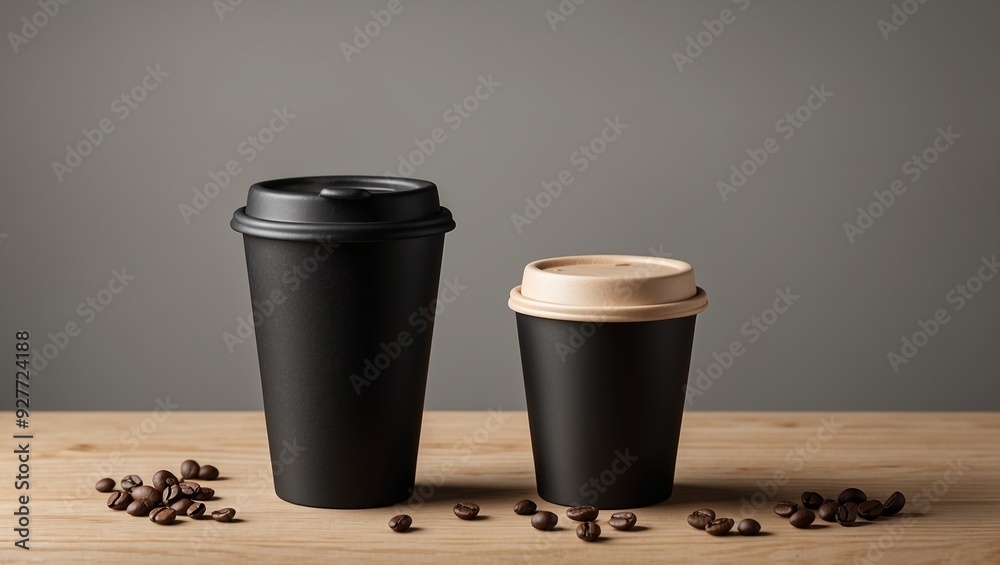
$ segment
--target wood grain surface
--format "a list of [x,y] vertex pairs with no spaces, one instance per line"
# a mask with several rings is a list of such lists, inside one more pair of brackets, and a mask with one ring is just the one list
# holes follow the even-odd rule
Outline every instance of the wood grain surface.
[[[674,495],[667,503],[635,510],[640,520],[635,532],[618,532],[606,526],[607,512],[601,515],[605,535],[595,544],[577,540],[563,508],[541,500],[535,491],[526,415],[522,412],[429,412],[424,417],[416,498],[395,507],[351,511],[305,508],[283,502],[273,494],[262,413],[256,412],[39,412],[31,415],[30,490],[14,490],[17,464],[14,415],[6,411],[2,420],[11,429],[0,467],[6,471],[1,492],[4,563],[156,563],[158,558],[178,558],[187,563],[267,562],[276,563],[387,561],[447,562],[625,562],[744,563],[798,561],[817,563],[1000,563],[1000,415],[993,413],[690,413],[685,415]],[[96,479],[136,473],[148,481],[160,467],[176,471],[186,457],[220,467],[222,480],[202,483],[218,491],[208,508],[235,507],[238,521],[226,524],[185,519],[165,528],[105,507],[106,495],[93,490]],[[876,499],[900,489],[909,499],[903,514],[848,528],[819,521],[808,530],[796,530],[770,510],[779,499],[797,500],[803,489],[833,497],[847,486],[860,487]],[[753,516],[761,522],[765,535],[713,537],[687,526],[687,513],[706,506],[735,519]],[[528,518],[513,514],[512,505],[525,497],[560,515],[559,529],[550,533],[532,529]],[[30,495],[30,551],[15,548],[17,497]],[[482,519],[460,522],[450,509],[458,501],[477,502],[482,508]],[[413,517],[413,531],[399,535],[386,528],[390,516],[405,512]]]

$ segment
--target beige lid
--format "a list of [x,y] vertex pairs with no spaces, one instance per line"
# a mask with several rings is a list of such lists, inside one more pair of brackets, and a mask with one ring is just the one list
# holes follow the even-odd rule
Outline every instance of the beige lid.
[[695,285],[694,273],[691,265],[682,261],[664,258],[621,255],[585,255],[536,260],[525,267],[522,284],[511,290],[508,306],[516,312],[549,319],[602,322],[627,322],[650,321],[691,316],[707,309],[707,294]]

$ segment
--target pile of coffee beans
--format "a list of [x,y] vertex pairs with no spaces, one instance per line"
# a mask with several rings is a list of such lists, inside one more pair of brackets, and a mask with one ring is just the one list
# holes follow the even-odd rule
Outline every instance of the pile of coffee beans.
[[802,505],[801,509],[797,503],[785,500],[775,505],[774,511],[778,516],[787,517],[792,526],[798,528],[808,528],[815,520],[817,514],[822,521],[835,522],[847,527],[855,523],[858,517],[872,522],[882,516],[891,516],[901,511],[905,504],[905,496],[898,491],[892,493],[883,504],[880,500],[869,499],[863,490],[852,487],[842,491],[836,500],[825,498],[817,492],[809,491],[803,492],[800,498]]
[[[200,466],[195,460],[186,460],[181,465],[181,479],[168,470],[162,469],[153,474],[151,486],[144,484],[140,476],[133,474],[127,475],[119,481],[122,490],[115,490],[115,481],[110,478],[101,478],[95,485],[96,491],[104,493],[111,493],[107,502],[109,508],[115,510],[125,510],[130,516],[148,516],[153,523],[164,525],[173,524],[178,516],[185,516],[196,519],[204,516],[208,510],[202,501],[211,501],[215,495],[215,490],[188,480],[194,478],[211,481],[219,478],[219,470],[211,465]],[[223,508],[211,512],[210,517],[219,522],[231,522],[237,512],[231,508]]]

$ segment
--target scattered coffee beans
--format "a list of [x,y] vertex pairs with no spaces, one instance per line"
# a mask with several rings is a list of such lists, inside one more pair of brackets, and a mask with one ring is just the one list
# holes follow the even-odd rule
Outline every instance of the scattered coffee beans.
[[453,511],[458,518],[465,520],[472,520],[477,517],[480,511],[480,507],[476,504],[472,503],[459,503],[454,506]]
[[757,535],[761,530],[761,526],[759,522],[753,519],[743,519],[738,526],[738,533],[742,535],[751,536]]
[[610,526],[618,530],[629,530],[633,528],[637,522],[637,518],[635,514],[631,512],[618,512],[611,515],[613,516],[607,521]]
[[192,499],[195,500],[207,501],[212,499],[215,494],[215,490],[211,488],[207,487],[200,487],[200,490],[197,495],[193,496]]
[[197,478],[201,466],[195,460],[186,460],[182,462],[180,469],[181,471],[181,478],[186,480],[187,479]]
[[133,500],[143,500],[151,508],[157,506],[161,501],[161,493],[150,485],[140,485],[133,488],[130,493]]
[[212,465],[205,465],[200,467],[197,474],[197,478],[201,480],[214,480],[218,478],[220,474],[218,469]]
[[715,512],[710,509],[700,509],[693,512],[687,519],[688,523],[693,527],[700,530],[704,530],[708,524],[715,519]]
[[807,528],[814,522],[816,516],[813,511],[805,508],[801,508],[792,514],[789,519],[789,523],[794,527],[802,529]]
[[110,496],[107,502],[107,506],[111,509],[116,510],[125,510],[132,501],[132,497],[128,492],[118,491],[114,491]]
[[852,502],[847,502],[839,507],[837,511],[837,522],[844,526],[848,526],[855,523],[857,516],[857,505]]
[[149,519],[156,524],[167,525],[174,523],[177,515],[175,511],[168,507],[155,507],[149,513]]
[[389,520],[388,525],[391,530],[402,533],[408,530],[412,524],[412,518],[408,515],[402,514],[393,517]]
[[594,521],[598,517],[599,511],[598,509],[592,506],[574,506],[566,509],[566,516],[570,519],[575,521],[586,522]]
[[891,494],[887,499],[882,510],[882,516],[893,516],[902,510],[905,504],[905,497],[901,492],[897,491]]
[[817,510],[824,500],[824,498],[818,493],[810,491],[802,492],[801,499],[802,504],[806,509]]
[[104,493],[113,491],[116,485],[115,480],[108,478],[102,478],[96,483],[95,487],[98,492]]
[[841,492],[838,498],[838,502],[842,505],[848,502],[859,504],[867,500],[867,495],[862,490],[855,488],[848,488]]
[[536,503],[528,499],[524,499],[517,502],[514,507],[514,512],[519,515],[530,515],[535,513],[537,509]]
[[600,537],[601,529],[597,523],[592,521],[587,521],[578,525],[576,529],[576,534],[579,539],[589,542],[595,541]]
[[836,522],[836,517],[839,506],[838,501],[828,500],[821,504],[817,511],[819,518],[827,522]]
[[188,508],[195,502],[189,499],[180,499],[168,506],[173,509],[180,515],[186,515]]
[[732,518],[717,518],[711,521],[705,528],[706,532],[714,536],[722,536],[726,535],[731,531],[735,524]]
[[162,492],[167,486],[178,484],[179,482],[176,476],[171,472],[167,470],[159,470],[153,475],[152,484],[155,489]]
[[193,502],[187,507],[186,514],[187,516],[193,518],[201,518],[206,512],[206,507],[204,503],[198,502]]
[[786,500],[778,503],[774,508],[774,513],[782,517],[789,517],[793,515],[798,509],[798,505],[796,503]]
[[879,501],[874,499],[870,499],[859,504],[857,510],[858,515],[864,519],[870,521],[876,520],[883,512],[883,504]]
[[131,491],[135,486],[141,486],[143,483],[142,479],[137,475],[127,475],[121,479],[120,484],[123,490],[127,492]]
[[145,499],[135,499],[127,506],[126,513],[132,516],[140,516],[144,517],[148,515],[153,507]]
[[229,522],[235,517],[236,511],[231,508],[221,508],[223,509],[216,510],[211,513],[211,518],[219,522]]
[[531,517],[531,525],[536,529],[545,531],[552,530],[558,524],[558,517],[555,513],[547,511],[538,511]]

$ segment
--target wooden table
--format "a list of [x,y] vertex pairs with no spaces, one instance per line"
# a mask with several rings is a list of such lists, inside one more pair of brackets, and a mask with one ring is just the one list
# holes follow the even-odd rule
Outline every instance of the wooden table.
[[[155,412],[41,412],[30,415],[30,490],[14,490],[17,441],[9,438],[0,466],[8,476],[2,482],[3,559],[8,563],[134,562],[155,563],[157,557],[177,557],[188,563],[263,562],[274,563],[382,561],[398,558],[420,562],[523,561],[649,562],[660,561],[698,563],[808,560],[812,563],[969,563],[1000,562],[1000,415],[992,413],[687,413],[683,428],[674,496],[669,502],[638,510],[639,531],[618,532],[605,525],[602,541],[588,544],[577,539],[561,508],[539,499],[534,489],[526,416],[523,412],[428,412],[425,417],[418,471],[418,499],[394,508],[345,511],[299,507],[279,500],[273,493],[261,412]],[[92,485],[102,475],[117,479],[133,471],[148,480],[158,468],[176,469],[186,457],[219,466],[224,478],[211,484],[220,496],[209,507],[235,506],[240,521],[226,524],[184,519],[167,528],[108,509]],[[774,503],[812,489],[831,497],[847,486],[856,486],[881,499],[897,489],[909,500],[902,514],[849,528],[818,521],[810,530],[795,530],[770,510]],[[685,518],[692,510],[706,506],[733,518],[756,516],[767,535],[714,537],[688,527]],[[529,497],[561,515],[559,530],[541,533],[511,511],[514,501]],[[30,552],[14,547],[18,495],[30,494]],[[484,518],[469,523],[456,519],[450,508],[460,500],[480,503]],[[389,531],[385,522],[399,511],[413,515],[414,529],[404,535]],[[1,420],[15,433],[13,413],[6,412]]]

